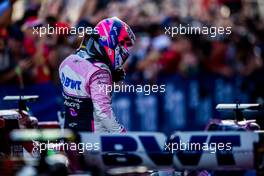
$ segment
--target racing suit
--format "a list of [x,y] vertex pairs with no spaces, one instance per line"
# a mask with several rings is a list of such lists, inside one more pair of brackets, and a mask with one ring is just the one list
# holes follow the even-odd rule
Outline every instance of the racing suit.
[[65,116],[65,128],[69,128],[78,131],[106,132],[125,132],[125,128],[121,125],[117,121],[112,109],[111,104],[111,93],[108,91],[106,91],[109,86],[112,86],[112,79],[111,72],[106,64],[96,61],[92,60],[86,50],[79,49],[76,53],[69,56],[62,62],[59,69],[59,73],[62,86],[63,90],[62,93],[64,98]]

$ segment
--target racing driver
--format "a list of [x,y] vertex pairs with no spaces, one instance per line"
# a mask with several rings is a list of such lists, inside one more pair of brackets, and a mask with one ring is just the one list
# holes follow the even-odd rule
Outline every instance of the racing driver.
[[66,58],[60,65],[59,72],[61,83],[63,88],[62,93],[64,98],[65,116],[65,128],[69,128],[75,131],[82,131],[120,133],[126,131],[124,127],[118,122],[113,112],[111,105],[111,93],[104,88],[112,86],[113,82],[117,82],[123,79],[125,74],[122,67],[129,55],[129,51],[135,42],[135,36],[131,29],[127,24],[116,17],[101,20],[96,26],[93,34],[84,36],[80,47],[77,51]]

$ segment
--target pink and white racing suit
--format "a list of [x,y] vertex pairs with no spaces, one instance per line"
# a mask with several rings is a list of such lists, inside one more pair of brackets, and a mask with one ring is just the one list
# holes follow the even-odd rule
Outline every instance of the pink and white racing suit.
[[93,62],[93,63],[86,59],[87,54],[86,56],[85,52],[80,50],[75,54],[68,56],[61,64],[59,69],[59,73],[61,82],[63,88],[63,92],[65,111],[65,128],[69,128],[78,131],[108,132],[125,132],[125,128],[121,125],[117,121],[112,109],[111,104],[111,93],[105,90],[107,87],[112,86],[112,80],[111,73],[109,69],[106,64],[99,62]]

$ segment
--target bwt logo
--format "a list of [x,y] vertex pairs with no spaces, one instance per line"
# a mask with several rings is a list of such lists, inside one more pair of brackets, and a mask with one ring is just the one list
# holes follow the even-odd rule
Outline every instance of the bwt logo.
[[78,90],[82,89],[80,88],[81,82],[82,81],[79,81],[71,79],[70,78],[65,76],[63,72],[62,75],[61,81],[62,83],[65,87],[69,87],[71,89]]
[[[200,164],[200,159],[206,152],[201,149],[196,151],[185,148],[185,150],[179,150],[176,152],[170,152],[171,147],[170,143],[180,143],[181,139],[180,136],[175,136],[171,139],[164,144],[166,145],[161,145],[160,139],[158,136],[152,135],[147,136],[145,135],[140,135],[136,136],[101,136],[102,156],[103,161],[105,165],[109,166],[113,166],[117,165],[122,166],[134,166],[142,164],[144,160],[144,157],[148,157],[148,160],[151,160],[155,165],[160,166],[168,166],[173,164],[176,158],[180,163],[181,165],[192,166],[196,166]],[[207,140],[209,144],[220,144],[225,146],[227,150],[218,150],[217,148],[215,153],[207,152],[208,156],[209,154],[212,161],[216,158],[218,165],[230,165],[235,165],[234,153],[232,153],[232,149],[235,145],[237,147],[241,146],[240,135],[225,135],[227,136],[219,135],[194,135],[189,137],[189,143],[202,144],[206,143]],[[227,147],[230,146],[231,148]]]

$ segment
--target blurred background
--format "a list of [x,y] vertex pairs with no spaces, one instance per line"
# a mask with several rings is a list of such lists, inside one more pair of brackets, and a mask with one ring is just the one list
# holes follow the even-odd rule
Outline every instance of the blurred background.
[[[219,118],[219,114],[214,110],[216,103],[252,103],[256,102],[263,103],[264,91],[264,70],[263,66],[264,50],[264,0],[258,0],[55,0],[0,0],[0,98],[6,95],[27,95],[36,94],[40,95],[39,101],[31,104],[33,113],[40,121],[57,120],[57,111],[62,111],[63,102],[60,91],[58,72],[58,66],[65,57],[75,51],[79,46],[81,38],[76,35],[45,35],[41,37],[33,34],[33,27],[42,26],[85,27],[94,27],[102,18],[116,16],[128,23],[136,34],[137,40],[131,56],[126,64],[127,76],[124,82],[128,84],[166,84],[166,93],[153,93],[147,96],[142,93],[114,93],[113,98],[113,109],[120,120],[129,130],[138,131],[162,131],[168,133],[175,130],[202,130],[211,118]],[[231,26],[232,34],[213,37],[205,35],[179,35],[172,37],[165,34],[164,26],[176,26],[180,24],[189,24],[193,26]],[[15,107],[13,103],[8,103],[0,100],[0,109]]]

